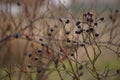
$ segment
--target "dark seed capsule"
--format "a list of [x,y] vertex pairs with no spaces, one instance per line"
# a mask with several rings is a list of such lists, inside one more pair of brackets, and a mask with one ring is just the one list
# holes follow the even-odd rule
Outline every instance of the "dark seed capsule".
[[79,21],[77,21],[76,23],[77,27],[81,22]]
[[32,53],[30,53],[29,52],[28,57],[32,57]]
[[90,15],[92,13],[88,12],[87,15]]
[[54,60],[55,67],[56,67],[57,69],[58,65],[59,62],[57,58],[56,60]]
[[104,17],[100,18],[101,21],[105,20],[104,19]]
[[83,32],[83,29],[78,30],[80,31],[75,31],[76,34],[79,34]]
[[89,28],[89,29],[85,31],[87,32],[93,32],[94,30],[94,28]]
[[83,72],[82,71],[79,75],[79,76],[83,76]]
[[79,26],[78,24],[77,28],[81,28],[80,24]]
[[44,40],[40,38],[39,40],[42,41]]
[[72,53],[69,55],[73,57],[74,55],[74,53]]
[[27,67],[30,68],[31,68],[31,64],[28,64]]
[[91,21],[89,20],[91,19],[87,18],[87,22]]
[[39,47],[37,50],[38,53],[41,53],[42,51]]
[[65,64],[64,63],[62,66],[65,70],[66,68]]
[[80,34],[80,31],[75,31],[76,34]]
[[61,18],[58,19],[60,20],[58,21],[63,22]]
[[68,20],[67,19],[65,23],[67,24],[71,21]]
[[120,74],[120,69],[117,69],[116,72],[118,74]]
[[88,15],[91,17],[93,17],[93,14],[91,13]]
[[86,45],[84,43],[80,43],[80,46],[83,47]]
[[67,31],[65,33],[66,35],[70,35],[68,34],[71,32]]
[[51,27],[50,31],[53,32],[54,31]]
[[79,70],[82,70],[83,69],[83,65],[80,65],[79,68]]
[[90,20],[91,24],[93,21],[92,17]]
[[37,70],[37,73],[41,73],[42,71],[41,70]]
[[97,33],[95,33],[95,37],[98,37],[100,35]]
[[39,59],[37,57],[33,59],[36,61]]
[[55,25],[54,24],[54,28],[57,28],[59,26]]
[[53,34],[49,33],[48,32],[48,36],[51,36]]
[[67,42],[70,43],[71,42],[70,39],[67,39]]
[[18,4],[16,5],[21,6],[21,3],[19,2],[16,3]]
[[99,25],[97,24],[99,23],[94,23],[95,26]]
[[14,32],[13,37],[17,39],[18,37],[19,39],[19,33],[15,33]]
[[118,13],[120,11],[116,9],[115,12],[116,13]]

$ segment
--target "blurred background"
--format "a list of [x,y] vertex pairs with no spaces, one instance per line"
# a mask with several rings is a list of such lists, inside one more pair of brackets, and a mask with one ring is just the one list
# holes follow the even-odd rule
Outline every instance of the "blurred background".
[[[49,1],[49,8],[51,8],[53,10],[59,7],[60,7],[61,4],[70,9],[72,9],[73,13],[75,10],[76,12],[84,9],[87,10],[91,10],[89,9],[96,7],[94,8],[98,11],[104,12],[103,11],[107,9],[113,9],[111,10],[118,9],[120,6],[120,0],[39,0],[40,5],[41,4],[40,8],[44,8],[42,9],[43,11],[46,7]],[[15,15],[16,14],[20,14],[22,7],[23,6],[19,6],[15,3],[21,3],[22,1],[26,2],[25,1],[29,4],[27,5],[31,5],[37,0],[0,0],[0,10],[3,10],[4,11],[6,7],[9,7],[8,9],[11,9],[9,10],[8,11]],[[8,6],[5,6],[5,3],[12,3],[10,4],[12,5],[8,4]]]

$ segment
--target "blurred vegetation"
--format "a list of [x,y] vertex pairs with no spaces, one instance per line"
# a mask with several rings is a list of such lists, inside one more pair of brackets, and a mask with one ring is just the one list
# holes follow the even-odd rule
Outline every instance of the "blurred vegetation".
[[[0,10],[0,80],[119,80],[120,78],[120,35],[119,37],[120,31],[120,14],[118,6],[107,6],[108,8],[101,6],[102,7],[93,6],[89,7],[89,5],[81,4],[79,5],[76,3],[67,8],[63,5],[56,7],[46,1],[38,0],[33,1],[33,3],[27,2],[26,0],[21,0],[20,2],[16,0],[15,4],[19,7],[21,7],[21,11],[20,14],[14,15],[8,11],[12,9],[8,5],[4,11]],[[8,0],[8,4],[12,5],[9,1]],[[32,5],[30,7],[29,3]]]

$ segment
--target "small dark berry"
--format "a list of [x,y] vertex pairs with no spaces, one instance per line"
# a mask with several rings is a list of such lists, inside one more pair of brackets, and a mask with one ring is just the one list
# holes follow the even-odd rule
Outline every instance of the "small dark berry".
[[94,23],[95,26],[99,25],[97,24],[99,23]]
[[120,69],[117,69],[116,72],[118,74],[120,74]]
[[95,37],[98,37],[100,35],[97,33],[95,33]]
[[65,64],[64,63],[62,66],[65,70],[66,68]]
[[118,13],[120,11],[116,9],[115,12],[116,13]]
[[74,53],[71,53],[70,56],[74,56]]
[[67,19],[65,23],[67,24],[71,21],[68,20]]
[[93,21],[92,17],[90,20],[91,24]]
[[62,48],[61,50],[60,48],[60,52],[63,52]]
[[59,62],[57,58],[56,60],[54,60],[55,67],[56,67],[57,69],[58,65]]
[[104,19],[104,17],[100,18],[101,21],[105,20]]
[[87,18],[87,22],[91,21],[89,20],[91,19]]
[[41,46],[45,47],[48,47],[48,43],[44,42],[43,43],[42,41]]
[[21,6],[21,3],[19,2],[16,3],[18,4],[16,5]]
[[82,47],[86,45],[84,43],[80,43],[81,48]]
[[58,21],[63,22],[61,18],[58,19],[60,20]]
[[91,17],[93,17],[93,14],[91,13],[88,15]]
[[53,34],[49,33],[48,32],[48,36],[51,36]]
[[31,68],[31,64],[28,64],[27,67],[30,68]]
[[83,76],[83,72],[82,71],[79,75],[79,76]]
[[28,57],[32,57],[32,53],[30,53],[29,52]]
[[81,22],[79,21],[77,21],[76,23],[77,27]]
[[94,30],[94,28],[89,28],[89,29],[85,31],[87,32],[93,32]]
[[37,57],[33,59],[37,61],[39,59]]
[[90,15],[92,13],[88,12],[87,15]]
[[76,43],[78,42],[74,40],[71,42]]
[[18,33],[15,33],[14,32],[13,37],[17,39],[19,36],[19,34]]
[[42,51],[39,47],[37,50],[38,53],[41,53]]
[[54,24],[54,28],[57,28],[59,26],[55,25]]
[[71,42],[70,39],[67,39],[67,42],[70,43]]
[[80,31],[75,31],[76,34],[80,34]]
[[54,31],[51,27],[50,31],[53,32]]
[[77,28],[81,28],[80,24],[79,26],[78,24]]
[[80,65],[79,68],[79,70],[82,70],[83,69],[83,65]]
[[37,73],[41,73],[42,71],[41,70],[37,70]]
[[75,31],[76,34],[79,34],[83,32],[83,29],[78,30],[80,31]]
[[39,40],[42,41],[44,40],[40,38]]
[[69,35],[70,32],[68,31],[64,33],[67,35]]

